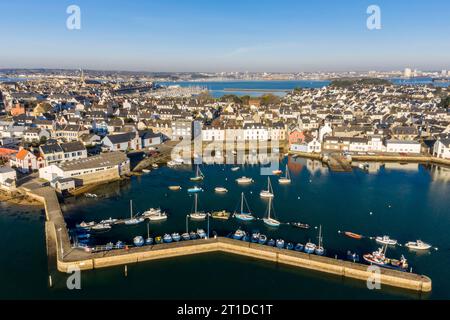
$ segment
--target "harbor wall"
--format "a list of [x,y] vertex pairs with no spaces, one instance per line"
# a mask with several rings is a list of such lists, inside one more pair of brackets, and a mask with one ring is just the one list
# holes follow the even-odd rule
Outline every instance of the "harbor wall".
[[[373,273],[368,270],[368,266],[335,259],[287,250],[220,237],[206,240],[189,241],[111,251],[102,253],[89,253],[79,249],[72,249],[62,212],[55,191],[47,187],[28,192],[30,196],[44,204],[47,220],[45,225],[47,250],[49,257],[56,257],[57,269],[61,272],[68,272],[76,269],[87,270],[104,268],[183,256],[216,252],[221,252],[249,257],[326,273],[333,275],[365,281],[373,277]],[[421,275],[380,268],[380,282],[384,285],[422,292],[430,292],[432,288],[432,282],[430,278]]]

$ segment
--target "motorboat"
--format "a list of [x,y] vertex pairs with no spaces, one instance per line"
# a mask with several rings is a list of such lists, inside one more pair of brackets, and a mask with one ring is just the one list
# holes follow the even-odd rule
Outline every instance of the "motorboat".
[[260,234],[258,241],[258,244],[262,245],[266,244],[267,240],[267,236],[263,234]]
[[202,229],[197,229],[197,235],[198,235],[200,239],[204,239],[208,237],[207,236],[206,232]]
[[138,247],[142,247],[145,243],[145,241],[143,237],[142,236],[138,236],[133,239],[133,241],[134,245]]
[[280,175],[284,172],[281,170],[273,170],[272,173],[274,175]]
[[119,241],[115,244],[115,248],[119,250],[123,249],[125,248],[125,244],[121,241]]
[[[255,220],[255,218],[251,213],[248,207],[248,204],[245,198],[244,192],[243,194],[242,192],[241,197],[240,213],[234,213],[233,216],[235,218],[242,221],[251,221]],[[247,206],[247,208],[248,212],[244,212],[244,201]]]
[[358,254],[350,251],[347,251],[347,260],[351,261],[355,263],[360,261],[360,258]]
[[249,178],[244,176],[235,180],[239,184],[250,184],[254,182],[255,181],[251,178]]
[[178,242],[181,240],[181,237],[179,233],[173,233],[171,236],[173,240],[173,241]]
[[183,233],[181,236],[181,238],[185,241],[191,240],[190,237],[189,233]]
[[276,247],[280,249],[284,249],[285,245],[285,241],[283,239],[280,239],[276,240]]
[[239,229],[233,234],[232,238],[236,240],[242,240],[246,234],[246,232],[240,229]]
[[277,242],[273,239],[270,239],[267,243],[267,245],[271,247],[275,247],[276,243]]
[[295,246],[294,250],[298,252],[302,252],[304,249],[304,245],[300,243],[299,243]]
[[103,220],[99,223],[102,224],[114,224],[118,222],[118,219],[108,218],[110,219]]
[[228,212],[224,210],[222,211],[220,211],[212,212],[211,215],[213,219],[223,220],[227,220],[229,219],[231,214]]
[[253,243],[258,243],[260,237],[260,233],[256,232],[252,234],[251,241]]
[[148,237],[145,241],[145,245],[152,245],[154,241],[154,239],[150,237]]
[[169,186],[169,188],[168,186],[169,190],[174,191],[178,191],[182,189],[182,187],[180,186]]
[[295,247],[293,243],[289,243],[286,245],[286,249],[289,250],[294,250]]
[[432,245],[426,243],[420,240],[415,241],[417,242],[409,242],[405,244],[406,247],[412,250],[428,250],[432,248]]
[[216,193],[227,193],[228,191],[229,190],[223,187],[216,187],[215,190]]
[[148,174],[151,173],[151,170],[147,169],[143,169],[142,171],[144,174]]
[[165,243],[169,243],[173,242],[173,239],[171,235],[167,234],[166,233],[163,237],[163,242]]
[[112,229],[111,225],[109,224],[100,223],[98,224],[97,224],[92,227],[91,228],[92,231],[108,231]]
[[79,224],[75,226],[77,227],[75,228],[88,230],[96,224],[95,222],[91,222],[85,223],[87,222],[82,222]]
[[270,177],[268,177],[268,185],[267,190],[264,190],[260,192],[260,196],[263,198],[273,198],[274,196],[273,190],[271,184]]
[[152,208],[143,213],[143,217],[144,217],[150,221],[152,221],[154,222],[167,220],[168,218],[167,214],[160,209],[156,209]]
[[155,243],[158,244],[162,244],[163,242],[163,238],[161,236],[157,236],[155,239]]
[[290,225],[296,228],[303,229],[305,229],[306,230],[311,228],[312,227],[308,224],[296,222],[294,223],[290,223]]
[[205,191],[200,187],[196,186],[195,187],[189,188],[187,191],[192,194],[193,193],[197,193]]
[[304,249],[305,253],[309,254],[313,254],[315,251],[317,246],[314,244],[310,242],[309,242],[305,245]]
[[231,171],[235,172],[240,170],[240,167],[235,167],[231,168]]
[[398,241],[390,238],[389,236],[379,236],[381,237],[376,237],[376,242],[383,245],[389,245],[393,246],[397,245]]
[[195,240],[199,238],[198,234],[197,233],[192,231],[192,232],[189,233],[189,235],[191,240]]
[[154,169],[158,169],[159,167],[159,165],[155,163],[156,164],[152,164],[152,168]]

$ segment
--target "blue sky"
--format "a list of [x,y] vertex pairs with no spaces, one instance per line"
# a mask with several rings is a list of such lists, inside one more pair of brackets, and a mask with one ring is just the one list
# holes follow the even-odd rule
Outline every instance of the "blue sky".
[[[0,34],[2,42],[0,53],[0,68],[17,67],[46,67],[121,70],[165,71],[275,71],[286,72],[307,71],[380,70],[401,69],[409,67],[425,70],[450,69],[450,0],[339,0],[271,0],[149,0],[145,1],[89,0],[17,0],[0,2]],[[371,31],[366,28],[367,6],[375,4],[381,8],[382,29]],[[81,7],[81,30],[71,31],[66,28],[67,8],[71,3]]]

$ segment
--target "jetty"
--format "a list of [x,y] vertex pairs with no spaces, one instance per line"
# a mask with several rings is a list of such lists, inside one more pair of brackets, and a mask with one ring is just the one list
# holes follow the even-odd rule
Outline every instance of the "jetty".
[[[41,202],[45,206],[46,220],[45,226],[47,251],[50,261],[56,261],[57,269],[61,272],[67,272],[76,268],[83,270],[90,270],[137,263],[183,256],[217,252],[239,255],[269,261],[278,264],[283,264],[325,273],[336,276],[366,281],[374,276],[368,269],[367,265],[359,264],[331,258],[319,256],[230,239],[223,237],[219,237],[140,247],[135,247],[98,253],[91,253],[81,249],[73,248],[70,242],[69,235],[55,191],[47,186],[27,192],[29,196]],[[380,281],[382,285],[390,286],[420,292],[430,292],[432,288],[432,280],[426,276],[381,268]]]

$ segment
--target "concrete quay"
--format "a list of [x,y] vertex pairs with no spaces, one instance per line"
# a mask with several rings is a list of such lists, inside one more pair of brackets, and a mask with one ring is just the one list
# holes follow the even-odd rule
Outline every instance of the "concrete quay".
[[[72,248],[64,219],[55,191],[47,186],[33,191],[29,191],[29,196],[44,204],[47,219],[45,227],[46,233],[47,251],[51,261],[56,260],[57,269],[61,272],[67,272],[77,268],[81,270],[90,270],[137,263],[161,259],[173,258],[183,256],[216,252],[221,252],[249,257],[326,273],[332,275],[365,281],[374,277],[373,273],[367,270],[369,266],[335,259],[275,248],[221,237],[204,240],[184,241],[176,243],[147,246],[138,248],[132,247],[128,249],[111,251],[100,253],[90,253],[83,250]],[[432,280],[426,276],[381,268],[380,279],[382,285],[390,286],[420,292],[430,292],[432,288]]]

